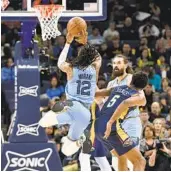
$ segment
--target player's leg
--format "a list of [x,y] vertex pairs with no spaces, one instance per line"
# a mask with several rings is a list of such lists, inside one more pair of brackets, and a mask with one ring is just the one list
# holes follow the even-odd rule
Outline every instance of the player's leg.
[[[117,127],[116,134],[114,133],[109,136],[108,140],[115,150],[117,154],[118,154],[120,158],[120,162],[118,162],[118,167],[121,168],[117,170],[128,170],[126,163],[127,164],[126,158],[128,158],[132,163],[134,167],[134,169],[140,170],[143,169],[144,165],[144,160],[140,152],[136,147],[138,144],[138,142],[134,140],[129,137],[128,133],[123,129],[119,121],[117,121],[116,126]],[[142,165],[137,165],[136,161],[142,163]],[[132,152],[132,155],[129,153]],[[123,164],[124,165],[124,166],[122,169]],[[120,163],[124,163],[122,164]]]
[[125,156],[121,156],[119,157],[118,158],[118,170],[121,171],[128,171],[127,158]]
[[[125,130],[130,137],[136,144],[138,149],[139,149],[139,141],[141,136],[142,130],[142,126],[140,118],[138,117],[134,117],[136,118],[131,118],[124,120],[125,121],[121,124],[123,129]],[[133,165],[129,160],[125,161],[125,163],[121,160],[120,159],[123,157],[119,157],[120,164],[124,163],[124,164],[126,163],[128,168],[131,170],[133,170]],[[135,113],[135,116],[137,115],[137,114],[136,110],[135,112],[131,112],[131,113]],[[122,170],[122,169],[118,169],[121,170]],[[122,164],[121,167],[122,168]]]
[[136,147],[132,149],[123,155],[124,156],[129,160],[130,160],[133,165],[133,170],[136,171],[144,171],[146,163],[146,161],[140,152],[137,147]]
[[101,170],[102,171],[112,171],[111,167],[106,157],[106,156],[102,157],[95,157],[95,159]]
[[79,159],[80,163],[81,171],[91,171],[90,158],[91,155],[86,153],[83,153],[82,150],[79,156]]
[[[116,151],[115,155],[119,155],[117,156],[118,158],[118,171],[128,171],[128,166],[127,161],[128,163],[127,159],[128,160],[133,164],[133,170],[136,171],[143,171],[145,167],[145,160],[136,146],[136,144],[130,140],[130,137],[129,139],[128,137],[127,142],[125,145],[121,143],[116,146],[115,147],[115,151]],[[118,137],[118,141],[119,143],[119,139]],[[113,143],[112,145],[114,145]]]
[[93,153],[92,151],[92,154],[94,157],[102,172],[103,171],[112,171],[111,167],[108,160],[107,159],[106,154],[107,156],[107,151],[101,141],[99,141],[96,137],[95,140],[94,147],[95,149]]
[[[82,141],[83,143],[86,139],[87,138],[83,136],[84,131],[87,127],[90,121],[90,117],[91,115],[89,109],[85,108],[81,103],[74,101],[73,104],[74,104],[72,108],[69,109],[68,112],[72,119],[72,123],[71,123],[69,131],[67,136],[65,142],[62,147],[62,152],[67,156],[73,155],[73,154],[77,152],[82,145]],[[58,118],[59,120],[59,117]],[[83,139],[80,139],[81,138]]]
[[60,102],[59,101],[51,108],[53,109],[49,111],[40,119],[39,124],[40,126],[44,127],[48,127],[56,125],[69,124],[71,124],[72,120],[72,119],[68,112],[73,106],[73,102],[72,101],[68,101]]

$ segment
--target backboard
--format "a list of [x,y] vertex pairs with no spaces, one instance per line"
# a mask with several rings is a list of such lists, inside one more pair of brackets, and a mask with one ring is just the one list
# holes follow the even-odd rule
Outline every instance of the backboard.
[[[90,21],[98,21],[105,20],[107,16],[107,0],[54,0],[52,1],[56,4],[62,5],[64,6],[64,10],[60,19],[60,21],[67,21],[71,18],[77,16],[83,17],[85,20]],[[33,7],[33,1],[35,0],[9,0],[10,2],[9,6],[8,7],[5,11],[1,11],[1,19],[4,20],[13,20],[22,21],[33,20],[37,20],[36,14],[35,13],[32,7]],[[47,1],[48,0],[41,0],[43,1]],[[47,3],[45,4],[49,3],[48,1]]]

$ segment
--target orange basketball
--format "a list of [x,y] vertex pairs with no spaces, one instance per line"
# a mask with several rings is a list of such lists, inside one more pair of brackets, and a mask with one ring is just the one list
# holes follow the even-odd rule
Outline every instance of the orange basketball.
[[80,17],[75,17],[71,19],[70,19],[67,25],[67,31],[72,34],[76,36],[77,34],[78,36],[81,31],[86,31],[87,29],[87,25],[84,19]]

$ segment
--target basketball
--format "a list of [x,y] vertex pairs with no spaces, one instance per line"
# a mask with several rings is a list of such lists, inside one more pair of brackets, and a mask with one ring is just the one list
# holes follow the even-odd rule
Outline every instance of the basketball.
[[80,17],[75,17],[71,19],[70,19],[67,25],[67,31],[72,34],[76,36],[77,35],[82,31],[84,30],[85,32],[87,29],[87,25],[84,19]]

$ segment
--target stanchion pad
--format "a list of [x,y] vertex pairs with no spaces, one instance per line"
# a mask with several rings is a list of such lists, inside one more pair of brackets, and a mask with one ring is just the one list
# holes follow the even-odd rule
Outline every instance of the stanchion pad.
[[1,169],[4,171],[12,171],[16,170],[23,171],[62,171],[62,167],[59,155],[57,151],[56,146],[54,143],[6,143],[2,145],[1,164]]

